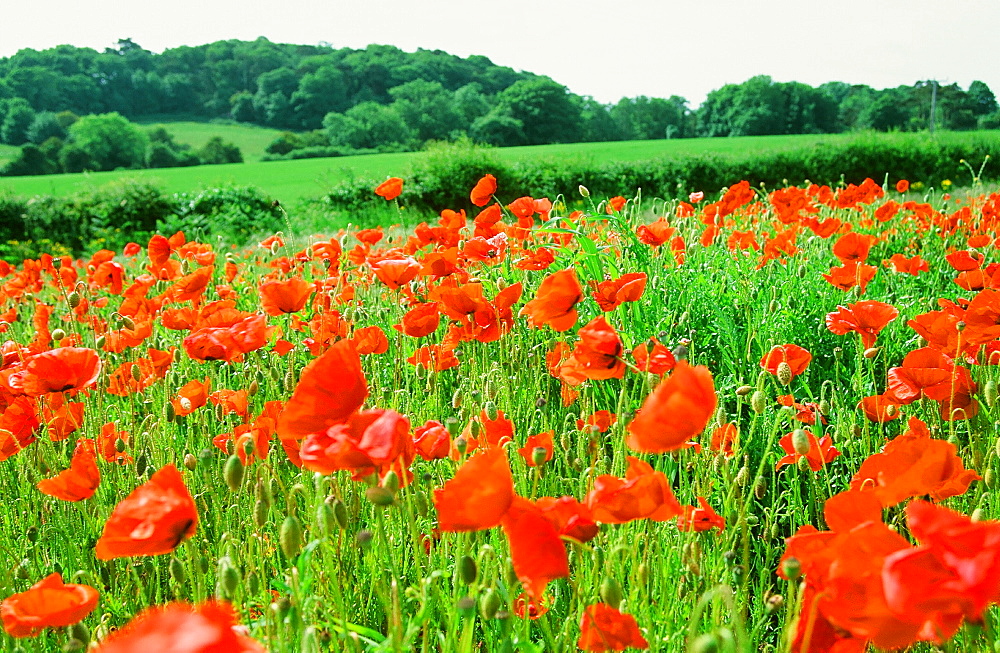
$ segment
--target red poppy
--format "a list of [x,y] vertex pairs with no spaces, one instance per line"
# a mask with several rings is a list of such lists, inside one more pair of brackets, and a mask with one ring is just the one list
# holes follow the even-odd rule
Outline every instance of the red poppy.
[[390,201],[396,198],[401,194],[403,186],[403,179],[396,177],[392,177],[381,183],[375,190],[375,193],[385,199]]
[[898,193],[906,193],[909,189],[909,184],[908,180],[902,179],[897,182],[895,187]]
[[614,196],[607,201],[606,212],[609,214],[616,212],[620,212],[625,206],[628,200],[624,197],[620,196]]
[[417,305],[405,313],[400,324],[394,326],[398,331],[415,338],[425,337],[436,331],[440,323],[440,315],[437,302],[426,302]]
[[583,292],[573,267],[550,274],[541,283],[535,297],[523,306],[519,314],[528,316],[531,326],[538,328],[547,324],[560,333],[566,331],[575,325],[578,315],[575,307],[583,297]]
[[626,274],[616,280],[609,280],[595,284],[592,294],[602,311],[608,312],[613,310],[623,303],[639,301],[647,284],[647,274],[642,272]]
[[381,281],[391,290],[397,289],[413,280],[421,270],[421,265],[411,257],[396,259],[385,259],[370,263],[377,278]]
[[434,501],[438,514],[439,530],[456,532],[484,530],[499,525],[514,499],[514,485],[505,451],[501,448],[489,448],[468,458],[451,479],[434,492]]
[[729,422],[714,429],[709,447],[713,451],[723,453],[725,457],[730,458],[735,455],[735,449],[738,443],[739,437],[739,430],[735,423]]
[[646,225],[639,225],[636,229],[636,234],[639,240],[645,244],[656,247],[664,244],[672,238],[676,230],[664,217],[660,217],[653,223]]
[[478,207],[485,206],[490,200],[497,189],[497,183],[495,177],[491,174],[487,174],[480,179],[470,193],[470,199],[473,204]]
[[845,234],[840,237],[833,246],[833,253],[839,259],[841,263],[847,263],[851,261],[866,262],[871,246],[877,241],[877,237],[870,235],[864,235],[853,231]]
[[724,518],[717,514],[713,508],[709,505],[704,497],[696,497],[700,506],[683,506],[683,512],[678,516],[677,523],[678,530],[700,532],[716,529],[720,533],[724,531],[726,523]]
[[368,474],[399,461],[406,469],[414,458],[415,450],[409,431],[409,420],[393,410],[372,410],[354,413],[345,423],[334,425],[322,432],[310,434],[303,441],[299,451],[300,459],[305,468],[323,474],[330,474],[338,470],[354,470],[357,476]]
[[456,367],[460,365],[460,360],[454,355],[454,347],[441,344],[431,344],[418,348],[412,355],[406,359],[408,363],[416,366],[418,365],[426,369],[432,369],[436,371],[442,371]]
[[883,265],[890,268],[897,273],[905,273],[914,276],[918,276],[920,272],[925,272],[929,271],[928,263],[918,255],[908,258],[898,253],[893,255],[890,259],[883,261]]
[[553,441],[554,431],[549,430],[543,433],[532,435],[527,438],[524,446],[517,450],[529,467],[536,467],[534,450],[539,449],[544,450],[543,462],[547,462],[553,458]]
[[590,541],[598,534],[599,530],[588,507],[578,501],[575,497],[564,496],[559,498],[549,497],[543,497],[538,499],[535,504],[545,518],[549,520],[557,530],[560,537],[568,537],[583,543]]
[[856,260],[852,260],[839,267],[831,267],[829,273],[822,275],[829,283],[842,290],[846,291],[856,286],[860,287],[860,292],[864,293],[866,286],[875,276],[877,268],[860,262]]
[[304,368],[295,390],[278,419],[277,432],[281,439],[301,439],[310,434],[326,431],[330,426],[346,422],[350,415],[361,408],[368,394],[367,382],[361,367],[361,360],[351,340],[340,340],[319,358],[313,361]]
[[435,420],[428,420],[425,424],[415,429],[413,433],[413,437],[416,453],[425,460],[430,460],[447,458],[451,449],[452,444],[450,434],[443,424]]
[[43,415],[51,441],[58,441],[64,440],[82,426],[85,406],[83,402],[67,402],[62,394],[53,394],[49,396],[48,403],[43,409]]
[[222,360],[229,362],[241,359],[244,354],[263,348],[267,343],[268,335],[275,329],[267,327],[265,315],[252,315],[241,319],[228,327],[204,327],[196,330],[183,340],[183,346],[186,352],[192,359],[201,361]]
[[667,521],[681,514],[682,508],[674,496],[667,478],[662,472],[655,471],[648,463],[630,456],[625,479],[607,475],[598,476],[594,483],[594,488],[588,493],[585,503],[592,513],[594,521],[602,523],[624,523],[638,519],[646,518],[656,521]]
[[615,329],[609,325],[603,316],[598,316],[577,332],[580,338],[570,356],[563,362],[560,377],[574,384],[582,383],[584,379],[601,380],[623,377],[626,369],[625,363],[621,356],[623,352],[622,343]]
[[538,600],[542,598],[546,585],[553,579],[569,576],[568,556],[564,545],[555,527],[530,500],[515,496],[501,520],[501,526],[509,541],[512,562],[515,572],[527,595],[533,599]]
[[352,338],[359,355],[378,354],[385,353],[388,349],[389,343],[384,331],[378,325],[358,329],[353,332]]
[[212,601],[196,605],[177,602],[149,608],[140,613],[130,622],[104,639],[94,653],[144,653],[154,650],[164,653],[265,653],[265,648],[245,634],[245,629],[237,624],[235,611],[228,603]]
[[633,616],[619,612],[616,608],[603,603],[596,603],[585,607],[580,626],[581,632],[577,645],[580,650],[592,652],[621,651],[631,648],[645,649],[649,648],[649,644],[640,631],[637,622]]
[[593,428],[598,432],[602,433],[607,432],[610,428],[617,420],[616,414],[606,410],[600,410],[593,413],[584,420],[578,419],[576,423],[579,430],[583,430],[588,426]]
[[637,345],[632,351],[632,355],[636,362],[636,369],[658,375],[662,375],[676,367],[677,362],[672,352],[654,338],[650,338],[649,341]]
[[96,545],[95,555],[98,559],[105,560],[122,557],[161,555],[172,552],[181,542],[195,533],[198,517],[193,498],[187,489],[178,470],[171,464],[163,467],[116,506],[106,523],[103,532]]
[[826,319],[826,325],[831,332],[838,335],[844,335],[852,330],[859,333],[862,339],[863,347],[869,348],[874,346],[877,334],[899,315],[899,311],[895,307],[882,302],[871,300],[863,300],[844,307],[838,306],[838,311],[827,314]]
[[81,439],[77,442],[69,468],[61,472],[54,477],[40,481],[37,486],[41,493],[67,501],[80,501],[90,498],[99,486],[100,476],[96,461],[96,453],[94,440],[89,439]]
[[689,440],[704,430],[716,410],[717,400],[711,373],[705,366],[692,367],[682,360],[667,379],[660,383],[657,387],[645,400],[640,410],[628,427],[627,446],[633,450],[648,453],[663,453],[685,447]]
[[851,482],[851,488],[873,492],[885,508],[893,506],[908,498],[926,495],[936,501],[966,493],[972,481],[982,479],[974,470],[966,469],[955,445],[947,441],[931,438],[930,432],[922,421],[916,418],[910,418],[907,432],[897,437],[886,445],[881,453],[871,455],[863,462]]
[[21,388],[26,395],[37,396],[49,393],[84,389],[93,385],[99,376],[102,367],[100,359],[96,351],[92,349],[73,347],[64,347],[34,355],[28,358],[23,371],[18,374]]
[[285,281],[270,281],[260,285],[261,306],[265,313],[272,316],[276,316],[284,314],[296,313],[304,308],[309,298],[315,290],[315,286],[300,277],[293,277]]
[[93,611],[99,601],[99,593],[95,588],[80,584],[64,584],[59,573],[53,573],[35,584],[27,591],[12,595],[0,603],[0,618],[8,635],[15,638],[33,637],[39,634],[44,628],[65,627],[78,623]]
[[793,443],[793,432],[788,433],[778,441],[786,455],[781,458],[775,466],[776,470],[786,465],[796,464],[800,458],[806,458],[811,471],[819,471],[829,462],[841,455],[840,451],[833,447],[831,438],[827,435],[817,439],[811,430],[803,430],[806,436],[809,445],[806,453],[798,453]]
[[774,375],[778,375],[778,367],[782,362],[787,363],[790,369],[792,378],[805,372],[811,362],[812,356],[806,349],[794,344],[786,344],[773,347],[768,353],[763,356],[760,362],[761,367]]

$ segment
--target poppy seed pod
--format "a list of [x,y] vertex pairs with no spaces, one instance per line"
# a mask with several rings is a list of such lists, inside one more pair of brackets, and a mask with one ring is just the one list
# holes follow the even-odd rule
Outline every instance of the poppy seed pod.
[[496,405],[493,401],[487,401],[484,406],[484,412],[486,416],[490,421],[496,421],[499,417],[498,409]]
[[186,578],[186,573],[184,565],[179,558],[173,557],[170,562],[169,567],[169,572],[172,580],[178,585],[184,585]]
[[792,433],[792,445],[795,453],[804,456],[809,453],[811,446],[808,434],[804,429],[795,429]]
[[983,389],[983,394],[984,400],[989,408],[992,409],[998,397],[998,390],[996,381],[992,380],[987,381]]
[[382,479],[381,486],[388,491],[394,494],[399,490],[400,484],[399,476],[393,471],[388,471]]
[[75,291],[71,291],[67,297],[68,305],[73,309],[77,308],[81,304],[82,300],[81,295]]
[[778,594],[775,594],[768,597],[765,602],[765,612],[768,614],[772,614],[782,609],[784,605],[784,599],[782,595]]
[[753,387],[749,385],[742,385],[736,389],[735,393],[738,397],[742,397],[746,396],[752,392],[753,392]]
[[796,464],[800,472],[807,474],[812,471],[810,464],[810,462],[807,457],[804,456],[800,458]]
[[782,563],[781,568],[782,572],[790,581],[795,582],[801,575],[801,563],[797,558],[789,557]]
[[548,451],[543,447],[535,447],[532,451],[532,461],[535,467],[543,467],[547,459],[548,455]]
[[463,555],[458,559],[457,567],[458,577],[467,585],[472,585],[476,580],[478,571],[475,561],[473,558],[467,555]]
[[225,482],[231,491],[236,492],[242,484],[244,476],[245,467],[243,463],[237,455],[233,454],[227,460],[224,467],[223,474]]
[[618,609],[623,599],[623,593],[621,585],[614,579],[610,577],[605,577],[601,583],[599,590],[599,594],[603,602],[616,609]]
[[232,597],[239,585],[240,581],[240,576],[239,572],[231,562],[228,557],[223,557],[219,563],[219,576],[218,585],[219,593],[225,598]]
[[253,519],[256,526],[260,528],[266,524],[270,507],[266,501],[259,499],[257,499],[254,506]]
[[296,557],[301,549],[302,528],[299,520],[295,517],[290,515],[285,518],[279,530],[279,543],[282,551],[286,557],[290,560]]
[[485,620],[493,619],[497,614],[502,604],[502,598],[497,591],[492,588],[488,588],[480,594],[479,604],[480,614]]
[[791,366],[786,361],[782,361],[777,365],[776,374],[777,379],[782,386],[786,386],[790,383],[793,376]]
[[377,506],[389,506],[393,504],[395,500],[393,493],[384,487],[374,486],[367,489],[365,494],[368,501]]
[[51,333],[51,337],[53,341],[58,342],[62,341],[66,336],[66,332],[60,328],[55,328]]

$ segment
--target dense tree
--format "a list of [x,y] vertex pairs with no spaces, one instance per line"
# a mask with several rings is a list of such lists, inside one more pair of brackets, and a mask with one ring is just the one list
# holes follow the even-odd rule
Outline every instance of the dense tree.
[[149,142],[147,135],[135,125],[116,112],[85,116],[71,126],[69,132],[72,142],[87,154],[98,170],[113,170],[117,168],[139,168],[145,166]]
[[548,78],[537,78],[517,82],[497,95],[497,105],[502,115],[507,115],[521,123],[524,144],[566,143],[579,141],[583,135],[581,109],[577,96],[573,96],[566,87]]
[[18,97],[6,101],[3,121],[0,125],[0,142],[15,145],[20,145],[28,141],[28,131],[35,118],[36,112],[26,100]]
[[67,130],[61,123],[56,113],[45,111],[36,114],[27,131],[27,137],[29,141],[35,144],[40,144],[53,137],[60,139],[66,138]]
[[208,140],[204,146],[197,151],[197,155],[204,164],[212,164],[239,163],[243,162],[243,157],[239,148],[234,144],[226,141],[217,135]]
[[323,117],[331,111],[342,112],[348,108],[349,97],[346,78],[343,72],[331,65],[325,65],[310,73],[305,74],[300,80],[297,87],[290,97],[291,108],[295,115],[300,126],[310,130],[321,126]]
[[468,125],[456,109],[455,102],[455,94],[445,89],[440,82],[422,80],[418,79],[390,89],[389,93],[394,100],[391,107],[415,133],[415,138],[422,143],[432,139],[444,140]]

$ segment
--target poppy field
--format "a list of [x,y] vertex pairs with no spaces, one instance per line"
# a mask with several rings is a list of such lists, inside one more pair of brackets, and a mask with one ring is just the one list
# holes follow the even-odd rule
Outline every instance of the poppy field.
[[[470,190],[471,213],[443,208],[432,223],[317,235],[275,233],[246,248],[219,249],[176,232],[77,261],[68,256],[0,263],[0,548],[0,645],[11,651],[459,651],[769,651],[819,652],[1000,650],[995,603],[1000,599],[1000,525],[994,493],[1000,444],[995,426],[1000,333],[1000,193],[917,195],[904,181],[764,190],[743,182],[681,201],[593,197],[582,185],[578,198],[508,197],[489,174]],[[394,176],[373,190],[390,206],[406,207],[406,181]]]

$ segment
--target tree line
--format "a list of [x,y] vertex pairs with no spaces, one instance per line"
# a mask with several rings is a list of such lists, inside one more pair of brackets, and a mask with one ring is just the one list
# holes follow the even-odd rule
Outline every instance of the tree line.
[[[715,89],[697,109],[683,97],[655,98],[642,96],[606,103],[574,94],[553,79],[497,66],[484,56],[459,57],[440,51],[420,50],[410,54],[392,46],[374,45],[361,49],[279,44],[260,38],[254,41],[227,40],[196,47],[185,46],[154,54],[127,38],[103,52],[66,45],[40,51],[26,49],[0,61],[0,141],[14,145],[33,144],[51,163],[69,171],[61,162],[92,164],[67,146],[79,145],[65,115],[116,114],[125,119],[152,118],[227,119],[288,130],[268,148],[273,159],[418,149],[428,142],[466,139],[499,146],[570,142],[839,132],[861,130],[895,131],[1000,128],[1000,111],[991,88],[977,80],[967,88],[928,81],[887,89],[833,82],[814,87],[799,82],[777,82],[765,75]],[[195,161],[175,143],[161,142],[155,164],[181,165]],[[122,163],[123,167],[150,165],[155,152],[151,139],[144,162]]]

